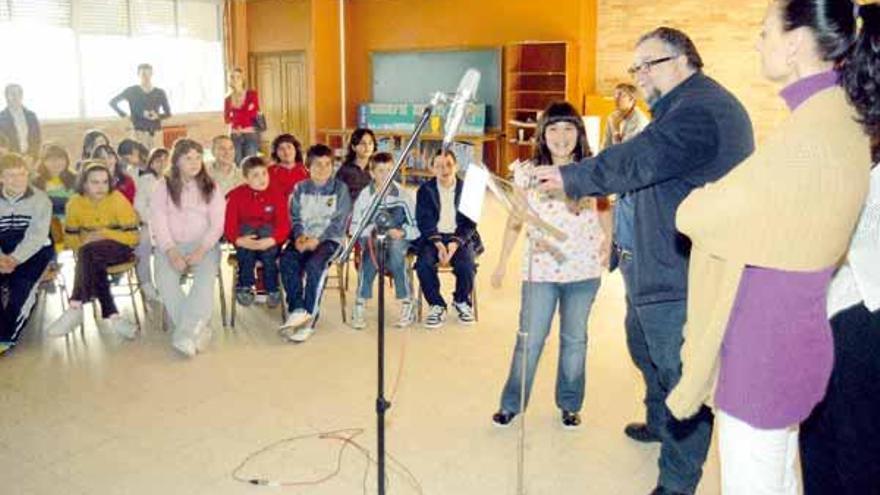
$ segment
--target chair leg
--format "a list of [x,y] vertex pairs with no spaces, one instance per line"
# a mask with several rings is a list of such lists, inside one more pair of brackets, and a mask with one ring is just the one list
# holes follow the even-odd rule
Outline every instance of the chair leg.
[[344,268],[342,264],[337,264],[337,276],[339,279],[339,289],[341,309],[342,322],[345,323],[347,322],[346,313],[346,290],[345,285],[343,282],[344,273],[347,268],[348,264],[346,263]]
[[472,291],[472,299],[474,314],[474,318],[477,323],[479,320],[479,315],[477,293],[477,289],[476,280],[475,278],[474,285]]
[[221,314],[221,319],[224,329],[227,325],[227,313],[224,282],[222,274],[222,264],[218,268],[217,277],[219,285],[219,290],[220,296],[219,298]]
[[235,290],[237,286],[238,282],[238,276],[237,267],[233,267],[233,274],[232,285],[230,291],[230,303],[231,307],[230,324],[230,328],[235,328],[236,315],[237,303],[235,296]]
[[[127,273],[128,281],[128,286],[131,298],[132,308],[136,324],[138,331],[142,332],[140,318],[138,313],[136,296],[134,287],[139,286],[139,281],[137,278],[134,267]],[[146,317],[146,305],[144,305],[144,312]]]

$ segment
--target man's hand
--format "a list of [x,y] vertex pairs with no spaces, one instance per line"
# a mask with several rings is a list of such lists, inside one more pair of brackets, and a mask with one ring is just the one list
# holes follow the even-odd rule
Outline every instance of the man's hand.
[[546,192],[550,192],[563,190],[563,183],[559,167],[555,166],[544,166],[540,167],[535,167],[532,173],[534,178],[538,183],[539,190]]
[[388,231],[388,235],[394,240],[400,240],[404,238],[405,234],[405,233],[402,229],[398,229],[394,228],[395,229],[389,229]]

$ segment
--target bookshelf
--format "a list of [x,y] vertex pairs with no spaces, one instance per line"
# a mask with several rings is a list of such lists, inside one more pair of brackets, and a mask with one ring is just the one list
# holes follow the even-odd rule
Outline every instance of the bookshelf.
[[[564,100],[573,101],[575,84],[574,55],[572,46],[565,42],[524,42],[507,45],[504,49],[504,74],[505,78],[504,91],[504,164],[510,163],[517,159],[532,157],[538,115],[550,102]],[[509,174],[508,170],[497,170],[502,175]]]

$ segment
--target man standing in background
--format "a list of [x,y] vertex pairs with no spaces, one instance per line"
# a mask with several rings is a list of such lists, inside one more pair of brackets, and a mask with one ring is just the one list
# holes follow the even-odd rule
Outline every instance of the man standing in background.
[[[128,87],[108,103],[121,118],[130,117],[132,123],[134,139],[143,144],[149,149],[155,148],[156,144],[157,134],[161,134],[161,121],[171,116],[170,107],[164,90],[153,86],[151,81],[153,72],[152,65],[144,63],[138,66],[139,84]],[[130,116],[119,108],[119,103],[125,99],[129,104]]]
[[34,162],[39,155],[41,144],[41,134],[40,125],[35,113],[23,106],[23,88],[17,84],[10,84],[5,87],[5,95],[7,106],[0,114],[0,134],[4,135],[9,144],[9,151],[21,154]]

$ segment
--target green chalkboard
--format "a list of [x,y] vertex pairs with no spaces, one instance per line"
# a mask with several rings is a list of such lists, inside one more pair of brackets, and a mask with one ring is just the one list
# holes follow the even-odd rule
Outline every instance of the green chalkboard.
[[500,128],[501,92],[501,48],[485,49],[371,52],[372,74],[372,103],[427,103],[436,91],[454,93],[461,78],[467,69],[474,68],[481,72],[481,79],[475,100],[486,105],[486,124],[488,128]]

